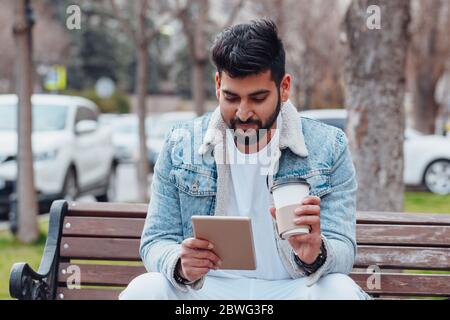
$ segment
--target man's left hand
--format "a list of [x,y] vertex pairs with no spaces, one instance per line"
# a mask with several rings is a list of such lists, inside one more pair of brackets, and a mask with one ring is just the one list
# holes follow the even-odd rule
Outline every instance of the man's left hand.
[[[315,196],[309,196],[304,199],[299,207],[295,209],[296,218],[293,220],[296,225],[310,226],[310,234],[305,234],[295,235],[288,238],[288,240],[294,251],[301,261],[307,264],[312,264],[319,255],[322,241],[320,226],[320,198]],[[270,212],[273,218],[276,219],[276,208],[270,208]]]

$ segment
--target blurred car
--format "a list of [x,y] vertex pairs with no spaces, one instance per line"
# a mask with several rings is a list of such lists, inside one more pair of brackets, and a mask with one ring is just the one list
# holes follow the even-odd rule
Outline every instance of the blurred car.
[[138,148],[139,141],[138,130],[138,119],[136,115],[122,115],[113,121],[111,125],[112,135],[112,140],[115,151],[115,155],[116,159],[120,162],[129,162],[133,161],[133,155],[137,152]]
[[165,138],[168,133],[173,126],[180,122],[190,120],[196,117],[196,112],[183,111],[185,112],[173,112],[163,113],[158,116],[153,122],[153,124],[150,124],[148,130],[149,134],[147,140],[147,144],[148,156],[150,169],[153,173],[153,169],[159,154],[163,146]]
[[[72,200],[79,196],[87,194],[94,195],[98,201],[114,200],[115,190],[116,167],[110,133],[107,129],[98,127],[98,110],[96,105],[89,100],[79,97],[56,95],[32,95],[32,137],[34,180],[40,206],[46,208],[47,204],[56,199],[64,198],[68,200]],[[16,95],[0,95],[0,205],[7,213],[9,209],[9,195],[15,191],[14,186],[17,176],[17,150],[18,146],[17,125],[17,106],[18,100]]]
[[[116,115],[104,114],[100,116],[102,125],[110,128],[112,135],[112,140],[114,148],[115,157],[119,163],[128,163],[136,161],[138,156],[139,146],[138,117],[134,114],[126,114]],[[149,131],[157,117],[154,115],[147,116],[145,121],[147,138]]]
[[103,113],[98,116],[98,120],[99,126],[102,126],[111,127],[117,119],[119,119],[121,115],[119,114],[107,113]]
[[[450,140],[442,136],[436,135],[425,135],[407,127],[405,131],[404,154],[404,181],[406,185],[415,186],[424,186],[433,193],[445,195],[450,194]],[[339,128],[345,131],[347,113],[345,109],[322,109],[320,110],[311,110],[300,112],[300,116],[304,117],[319,120],[325,123]]]

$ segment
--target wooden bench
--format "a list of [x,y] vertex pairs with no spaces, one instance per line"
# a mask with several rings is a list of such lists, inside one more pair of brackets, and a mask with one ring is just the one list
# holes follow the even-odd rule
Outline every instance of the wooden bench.
[[[81,299],[116,299],[120,291],[135,277],[145,272],[138,251],[141,233],[147,210],[147,204],[99,203],[82,203],[59,200],[53,203],[50,211],[49,232],[39,270],[35,273],[27,263],[16,263],[12,268],[10,278],[10,295],[18,299],[56,299],[60,300]],[[357,217],[357,232],[358,252],[354,272],[350,275],[364,290],[373,296],[382,299],[396,297],[450,297],[450,219],[450,215],[358,212]],[[81,275],[81,288],[77,289],[68,288],[76,281],[77,275]],[[381,274],[374,274],[366,269],[370,266],[378,266],[381,270]],[[376,279],[381,280],[378,288]]]

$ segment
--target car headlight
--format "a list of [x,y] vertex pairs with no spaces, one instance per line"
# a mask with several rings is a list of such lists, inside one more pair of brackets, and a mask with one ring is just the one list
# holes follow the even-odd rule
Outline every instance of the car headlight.
[[55,149],[53,150],[52,150],[36,153],[33,158],[35,162],[36,161],[41,161],[52,160],[56,158],[59,150]]

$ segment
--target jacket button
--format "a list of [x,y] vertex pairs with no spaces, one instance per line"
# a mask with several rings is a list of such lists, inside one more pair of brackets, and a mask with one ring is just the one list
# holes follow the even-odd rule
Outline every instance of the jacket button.
[[196,182],[192,185],[191,189],[193,192],[197,192],[198,190],[198,182]]

